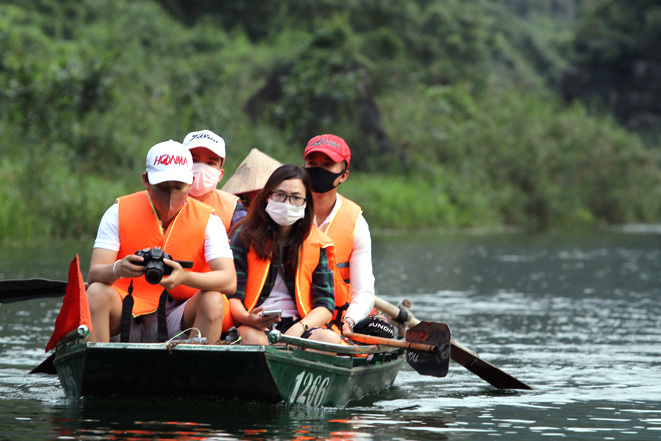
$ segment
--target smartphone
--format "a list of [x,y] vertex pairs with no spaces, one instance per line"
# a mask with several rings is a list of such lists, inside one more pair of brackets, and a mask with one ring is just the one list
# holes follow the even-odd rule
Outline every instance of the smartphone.
[[261,312],[261,317],[265,317],[269,318],[280,317],[282,312],[282,310],[265,310]]

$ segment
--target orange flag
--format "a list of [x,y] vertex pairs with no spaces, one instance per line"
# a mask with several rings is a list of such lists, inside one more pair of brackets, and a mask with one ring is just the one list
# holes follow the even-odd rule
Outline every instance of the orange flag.
[[46,352],[54,348],[59,341],[63,337],[73,330],[77,329],[79,325],[87,325],[91,333],[92,328],[91,315],[83,278],[80,271],[79,258],[78,254],[76,254],[70,265],[68,277],[68,281],[61,309],[56,319],[54,331],[45,349]]

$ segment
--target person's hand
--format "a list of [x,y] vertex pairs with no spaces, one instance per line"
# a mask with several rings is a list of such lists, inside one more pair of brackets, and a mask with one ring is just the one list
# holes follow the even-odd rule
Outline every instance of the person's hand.
[[352,318],[346,317],[344,321],[342,323],[342,333],[344,334],[348,332],[353,332],[353,328],[355,324],[355,323]]
[[132,254],[133,255],[128,255],[117,261],[113,265],[113,274],[117,279],[122,278],[133,278],[142,276],[145,272],[145,267],[139,264],[144,261],[144,258],[140,256]]
[[159,283],[164,289],[169,290],[173,289],[180,285],[185,284],[187,273],[179,263],[173,260],[164,257],[163,262],[164,264],[172,268],[172,272],[169,276],[164,276]]
[[346,322],[343,322],[342,327],[342,334],[344,334],[348,332],[352,332],[352,328],[351,325]]
[[249,325],[258,329],[264,329],[270,327],[272,324],[281,321],[280,317],[263,317],[262,314],[264,308],[261,306],[252,310],[249,315],[249,319],[252,323]]

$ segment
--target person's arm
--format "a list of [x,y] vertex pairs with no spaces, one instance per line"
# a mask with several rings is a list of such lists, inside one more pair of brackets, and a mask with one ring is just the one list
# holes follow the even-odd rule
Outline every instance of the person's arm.
[[243,303],[240,299],[236,298],[229,298],[229,304],[231,315],[235,322],[242,325],[251,325],[250,320],[250,313],[246,309]]
[[247,311],[242,301],[236,298],[229,298],[230,312],[235,322],[241,325],[248,326],[261,330],[268,328],[272,324],[281,320],[280,317],[262,317],[263,306],[256,307],[250,312]]
[[142,257],[134,255],[125,256],[123,259],[117,260],[117,255],[120,248],[119,231],[119,218],[118,205],[116,203],[106,210],[100,222],[90,262],[90,269],[88,275],[88,284],[99,282],[107,284],[112,284],[118,279],[122,277],[138,277],[144,274],[144,267],[134,263],[144,261]]
[[351,282],[352,300],[345,316],[345,323],[342,330],[351,331],[347,324],[347,318],[354,324],[368,316],[374,306],[374,300],[375,292],[374,285],[375,279],[373,273],[371,249],[371,237],[368,224],[361,214],[357,220],[356,229],[354,237],[354,245],[350,261],[350,276]]
[[315,308],[306,315],[303,319],[292,326],[285,332],[285,335],[300,337],[305,331],[305,326],[309,329],[316,327],[321,327],[331,320],[333,313],[325,307],[321,306]]
[[245,296],[245,290],[247,282],[247,256],[248,250],[243,245],[241,241],[240,234],[241,230],[239,228],[232,236],[230,245],[233,256],[233,260],[237,282],[235,291],[233,293],[227,294],[228,299],[234,298],[243,303]]
[[94,248],[92,252],[88,277],[88,284],[99,282],[107,284],[112,284],[120,277],[116,277],[113,274],[113,265],[115,268],[115,275],[117,270],[115,263],[117,255],[117,251],[100,248]]
[[280,321],[280,317],[274,318],[269,318],[261,317],[262,306],[256,307],[249,313],[246,309],[243,303],[245,296],[245,289],[247,281],[247,251],[242,245],[240,239],[240,231],[236,231],[232,237],[231,242],[231,247],[234,257],[234,264],[237,277],[237,288],[235,292],[228,297],[231,315],[236,323],[253,327],[257,329],[263,329],[271,325],[273,322]]
[[237,277],[237,286],[235,292],[227,296],[229,301],[230,311],[235,322],[242,324],[251,325],[250,314],[246,309],[243,303],[245,296],[245,290],[247,282],[247,249],[244,248],[240,238],[240,229],[232,235],[230,246],[233,254],[234,260],[235,273]]
[[247,209],[239,199],[236,204],[231,221],[230,226],[230,228],[234,227],[235,224],[239,222],[242,218],[246,216],[247,213]]
[[232,258],[223,257],[214,259],[208,262],[211,271],[205,272],[195,272],[185,270],[178,262],[168,259],[163,259],[163,262],[173,268],[172,274],[163,278],[159,284],[166,290],[170,290],[180,285],[183,285],[203,291],[218,291],[231,294],[236,290],[236,275]]
[[100,248],[94,248],[92,252],[90,267],[87,280],[88,284],[99,282],[111,285],[115,283],[119,278],[131,278],[143,276],[146,267],[135,263],[145,260],[141,257],[136,255],[128,255],[121,259],[117,260],[117,251]]

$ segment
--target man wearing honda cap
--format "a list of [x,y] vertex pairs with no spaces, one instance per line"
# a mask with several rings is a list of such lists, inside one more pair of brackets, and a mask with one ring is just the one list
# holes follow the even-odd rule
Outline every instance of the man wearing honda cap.
[[193,160],[193,172],[195,179],[191,187],[190,196],[213,207],[216,213],[220,217],[227,233],[235,223],[246,215],[247,211],[245,207],[240,201],[238,197],[228,192],[217,189],[217,185],[222,179],[224,172],[223,167],[226,156],[225,142],[223,138],[209,130],[202,130],[188,133],[183,141],[183,145],[190,150]]
[[355,325],[368,317],[374,306],[374,279],[371,255],[371,237],[368,225],[362,214],[361,208],[354,202],[340,195],[337,191],[337,187],[348,179],[351,156],[350,150],[345,140],[333,134],[323,134],[310,139],[304,153],[305,168],[312,180],[312,193],[315,211],[315,224],[332,239],[335,246],[337,265],[335,285],[336,312],[331,323],[340,332],[352,331]]
[[[226,299],[220,292],[233,293],[236,287],[236,275],[226,233],[221,221],[210,206],[188,197],[193,178],[191,153],[181,143],[171,140],[155,144],[149,151],[146,160],[146,171],[142,176],[145,191],[121,197],[105,213],[100,223],[91,258],[87,292],[90,306],[93,330],[90,336],[91,341],[115,341],[154,342],[167,340],[193,328],[189,335],[194,338],[199,334],[212,343],[220,339]],[[185,270],[180,263],[166,258],[160,263],[171,268],[173,273],[162,278],[158,284],[149,284],[145,278],[145,258],[134,253],[139,250],[159,247],[178,261],[192,261],[192,270]]]

